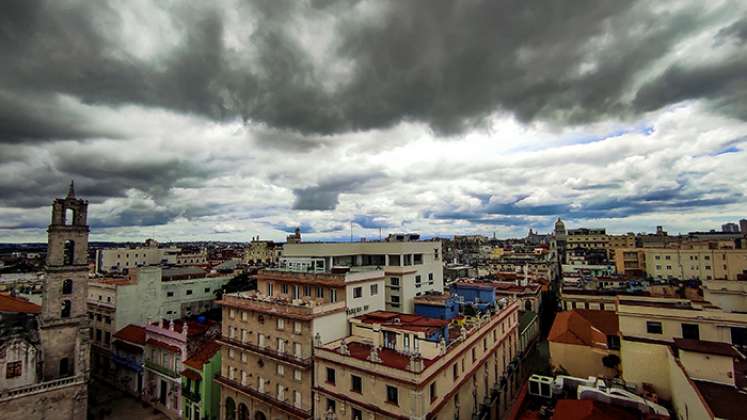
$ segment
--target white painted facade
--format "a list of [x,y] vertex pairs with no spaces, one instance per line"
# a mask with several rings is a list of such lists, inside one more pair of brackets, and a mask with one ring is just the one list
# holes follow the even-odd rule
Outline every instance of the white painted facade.
[[280,261],[281,267],[296,271],[325,272],[337,266],[349,267],[354,271],[365,269],[383,269],[386,277],[384,295],[387,310],[410,313],[414,311],[413,298],[428,291],[443,292],[444,285],[443,276],[442,243],[438,241],[380,241],[375,242],[325,243],[309,243],[285,244]]

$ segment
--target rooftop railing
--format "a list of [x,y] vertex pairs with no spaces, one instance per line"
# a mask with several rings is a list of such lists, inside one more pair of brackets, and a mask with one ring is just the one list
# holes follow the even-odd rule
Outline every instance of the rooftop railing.
[[0,401],[2,401],[51,390],[85,383],[85,379],[82,375],[78,375],[40,383],[6,390],[0,392]]

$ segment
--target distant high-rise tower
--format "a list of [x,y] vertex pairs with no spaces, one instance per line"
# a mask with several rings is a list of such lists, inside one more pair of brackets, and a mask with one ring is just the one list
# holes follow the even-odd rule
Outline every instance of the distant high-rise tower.
[[740,231],[742,233],[743,233],[747,234],[747,219],[742,219],[739,221]]
[[722,225],[722,232],[734,233],[738,233],[740,230],[740,226],[735,223],[727,223]]
[[42,311],[39,318],[43,357],[43,379],[49,380],[72,376],[82,376],[87,379],[89,369],[90,337],[87,313],[88,251],[87,201],[76,199],[72,181],[68,194],[64,199],[57,199],[53,202],[51,223],[48,228],[48,245],[46,265],[46,275],[42,300]]

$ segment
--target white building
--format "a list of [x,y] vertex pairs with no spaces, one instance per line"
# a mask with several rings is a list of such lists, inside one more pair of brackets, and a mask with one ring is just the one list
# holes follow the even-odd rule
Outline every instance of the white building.
[[392,240],[372,242],[324,243],[289,243],[285,245],[280,260],[280,267],[289,270],[305,272],[327,272],[336,267],[349,267],[354,271],[360,270],[383,269],[386,277],[385,296],[387,310],[410,313],[414,311],[413,298],[429,291],[443,292],[444,284],[443,279],[442,246],[441,241],[422,241],[408,240]]
[[177,264],[177,256],[180,250],[179,248],[166,248],[148,247],[99,249],[96,252],[96,257],[95,261],[97,273],[114,273],[123,272],[132,268],[146,266],[165,264]]

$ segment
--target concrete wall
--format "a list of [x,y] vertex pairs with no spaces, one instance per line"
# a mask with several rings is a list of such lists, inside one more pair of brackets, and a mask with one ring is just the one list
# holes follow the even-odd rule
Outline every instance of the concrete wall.
[[0,401],[0,410],[3,419],[14,419],[23,420],[27,419],[42,420],[85,420],[87,416],[87,384],[69,386],[41,393],[31,394],[10,400]]
[[[385,283],[383,278],[374,280],[362,282],[358,282],[346,285],[346,300],[348,311],[350,317],[357,316],[370,312],[385,309]],[[354,294],[356,288],[360,288],[362,296],[355,299]],[[372,285],[375,285],[375,289],[376,294],[372,294]]]
[[348,335],[348,329],[347,317],[344,312],[339,312],[317,318],[312,321],[312,329],[313,329],[311,337],[315,337],[317,333],[319,333],[323,344],[343,338]]
[[613,377],[616,373],[615,369],[606,368],[602,362],[602,359],[609,354],[621,355],[618,351],[605,350],[587,346],[575,345],[549,341],[550,362],[553,368],[563,368],[572,376],[584,378],[589,376],[606,377]]
[[623,338],[621,341],[621,348],[623,379],[627,382],[639,385],[645,382],[653,385],[660,397],[667,400],[671,400],[672,396],[672,391],[670,383],[668,353],[667,347],[663,345],[630,341]]
[[731,357],[693,352],[683,350],[679,350],[680,363],[684,366],[687,373],[690,378],[698,380],[704,380],[734,386],[735,382],[734,362]]
[[685,420],[690,420],[713,419],[714,417],[709,408],[705,405],[694,384],[687,376],[682,366],[675,358],[671,350],[666,349],[667,355],[668,378],[672,392],[672,404],[680,419]]

